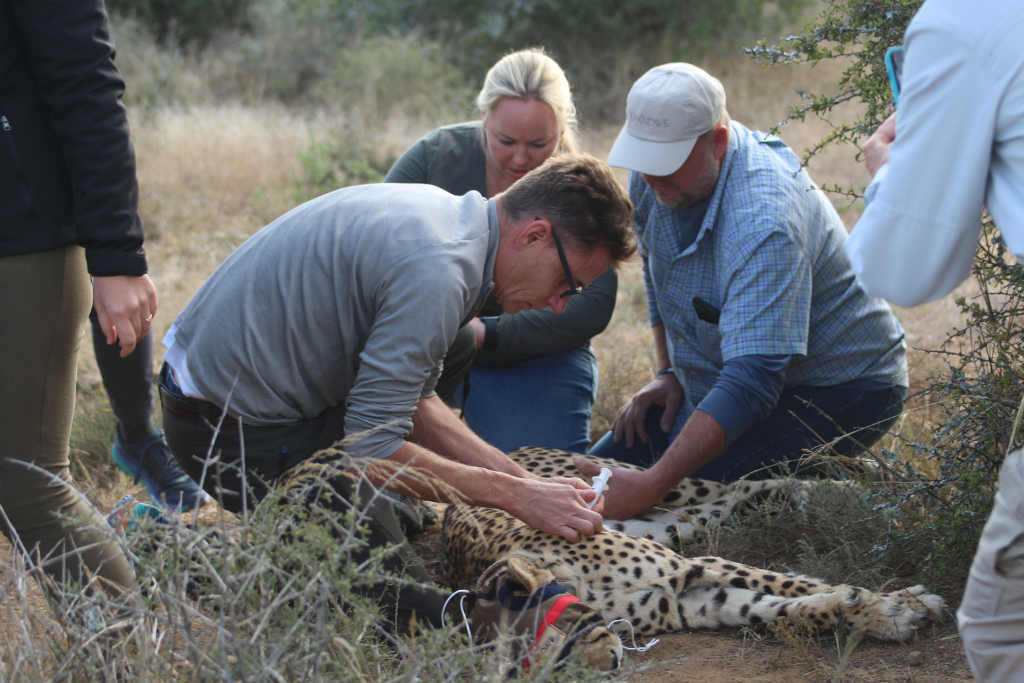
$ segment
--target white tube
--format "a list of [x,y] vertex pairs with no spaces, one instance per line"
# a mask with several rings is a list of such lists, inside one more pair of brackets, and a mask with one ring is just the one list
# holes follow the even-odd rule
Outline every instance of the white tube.
[[607,468],[601,468],[600,474],[594,478],[592,488],[597,495],[589,505],[589,508],[592,509],[606,487],[609,480],[613,473],[611,469]]

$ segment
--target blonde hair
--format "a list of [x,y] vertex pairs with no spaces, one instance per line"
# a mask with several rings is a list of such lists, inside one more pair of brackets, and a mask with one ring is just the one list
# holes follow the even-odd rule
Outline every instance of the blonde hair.
[[[533,48],[507,54],[489,70],[476,102],[483,116],[484,126],[494,108],[503,97],[527,100],[534,98],[552,107],[561,136],[558,148],[560,152],[573,153],[578,151],[577,128],[577,112],[573,102],[569,84],[561,67],[540,48]],[[484,131],[481,125],[481,143],[484,144]]]

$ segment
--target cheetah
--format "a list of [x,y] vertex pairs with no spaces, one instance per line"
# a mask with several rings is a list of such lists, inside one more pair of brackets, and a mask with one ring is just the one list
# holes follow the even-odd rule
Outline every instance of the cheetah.
[[[804,576],[763,570],[715,557],[687,558],[656,541],[611,528],[575,544],[531,528],[503,511],[450,505],[445,512],[442,527],[441,580],[452,588],[468,588],[495,563],[515,556],[542,562],[560,583],[610,620],[627,619],[641,635],[650,636],[679,631],[755,625],[789,617],[819,628],[849,627],[881,640],[905,640],[930,618],[941,619],[945,601],[920,586],[880,594],[850,585],[833,584]],[[664,502],[684,501],[690,509],[707,504],[716,495],[739,497],[772,490],[771,482],[748,482],[750,487],[689,480],[672,489]],[[543,449],[524,449],[509,455],[530,470],[545,475],[576,475],[571,454]],[[735,504],[727,501],[711,508],[700,524],[720,521]]]

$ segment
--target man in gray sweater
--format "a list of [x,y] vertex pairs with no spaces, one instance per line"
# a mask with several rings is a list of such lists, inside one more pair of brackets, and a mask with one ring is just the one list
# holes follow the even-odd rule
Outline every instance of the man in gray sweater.
[[[505,510],[534,527],[575,541],[601,530],[601,504],[588,508],[595,495],[581,479],[544,479],[531,475],[472,433],[434,393],[443,358],[459,328],[474,316],[492,291],[506,312],[548,307],[561,313],[570,296],[634,252],[630,201],[605,164],[586,155],[561,155],[530,173],[506,192],[488,201],[474,191],[460,198],[428,185],[376,185],[342,189],[300,206],[254,235],[219,267],[176,320],[168,335],[161,389],[167,442],[183,468],[230,511],[259,500],[284,472],[339,441],[347,456],[413,467],[423,476],[399,476],[404,488],[427,500],[456,500]],[[387,584],[369,591],[384,604],[392,628],[404,631],[413,612],[440,626],[441,595],[434,589]],[[401,532],[389,503],[363,489],[359,497],[372,499],[369,546],[400,545],[393,568],[427,584],[428,578]],[[341,475],[330,482],[345,502],[357,496],[351,481]],[[342,462],[341,452],[326,457]]]

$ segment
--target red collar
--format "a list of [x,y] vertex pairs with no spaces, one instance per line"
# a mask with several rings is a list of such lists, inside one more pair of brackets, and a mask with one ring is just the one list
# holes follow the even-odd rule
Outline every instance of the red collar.
[[[539,626],[535,636],[534,642],[530,649],[530,653],[532,653],[547,628],[555,623],[565,610],[571,603],[580,601],[580,599],[572,594],[566,593],[555,602],[545,615]],[[530,669],[530,660],[528,656],[523,665],[524,672],[528,673]]]

